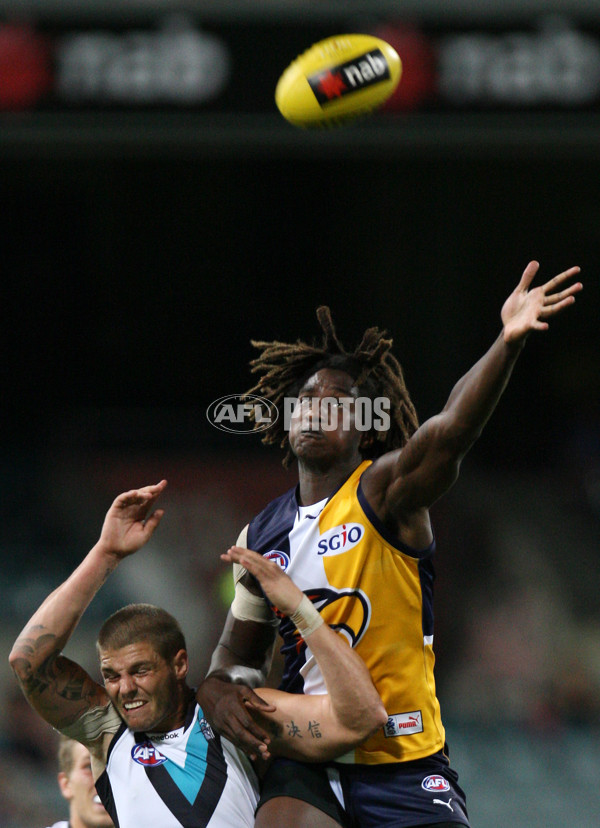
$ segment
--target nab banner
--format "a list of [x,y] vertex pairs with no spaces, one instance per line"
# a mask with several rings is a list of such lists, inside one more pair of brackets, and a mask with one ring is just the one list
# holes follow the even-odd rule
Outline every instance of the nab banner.
[[[345,14],[324,24],[316,18],[254,17],[237,22],[189,12],[146,14],[137,21],[133,9],[126,19],[114,18],[98,9],[91,21],[66,10],[60,20],[29,12],[26,22],[0,21],[0,111],[170,110],[277,116],[273,92],[283,68],[313,43],[333,34],[359,28],[390,43],[401,57],[403,68],[401,83],[378,117],[410,111],[440,112],[463,111],[600,111],[600,23],[581,23],[565,14],[536,16],[527,22],[492,24],[431,25],[378,15],[367,27]],[[364,85],[377,79],[378,55],[366,55],[372,73],[359,77],[353,67],[340,67],[355,84]]]

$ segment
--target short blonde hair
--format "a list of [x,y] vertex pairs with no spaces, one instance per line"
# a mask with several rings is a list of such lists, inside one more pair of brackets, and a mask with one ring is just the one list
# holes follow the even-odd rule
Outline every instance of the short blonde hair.
[[63,773],[68,777],[71,773],[73,768],[74,762],[73,748],[78,742],[60,733],[58,750],[57,754],[58,760],[59,771]]

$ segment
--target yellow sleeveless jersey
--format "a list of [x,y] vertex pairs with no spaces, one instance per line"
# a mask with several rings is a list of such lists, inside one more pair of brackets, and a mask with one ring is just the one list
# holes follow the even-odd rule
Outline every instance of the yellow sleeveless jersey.
[[[314,603],[327,623],[346,637],[366,663],[388,713],[388,722],[379,732],[338,761],[373,764],[408,761],[431,755],[444,747],[445,737],[434,683],[433,622],[432,597],[434,575],[432,563],[434,547],[419,551],[411,549],[395,539],[374,513],[361,490],[360,478],[371,461],[364,461],[329,499],[313,506],[299,508],[295,489],[272,502],[249,525],[247,546],[277,561]],[[325,685],[312,655],[288,618],[283,618],[280,625],[285,663],[281,689],[291,692],[325,693]]]

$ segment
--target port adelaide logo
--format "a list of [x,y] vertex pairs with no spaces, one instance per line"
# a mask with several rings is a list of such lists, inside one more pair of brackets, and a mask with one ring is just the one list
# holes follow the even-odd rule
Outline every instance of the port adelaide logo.
[[390,72],[388,64],[380,49],[373,49],[351,60],[333,67],[325,71],[320,71],[306,78],[317,100],[322,107],[337,99],[361,90],[390,78]]

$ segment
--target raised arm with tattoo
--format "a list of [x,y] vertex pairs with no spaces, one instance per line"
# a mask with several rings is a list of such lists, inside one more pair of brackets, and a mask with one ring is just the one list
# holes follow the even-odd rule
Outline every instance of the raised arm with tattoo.
[[[166,730],[184,717],[191,690],[185,687],[188,655],[182,650],[171,660],[152,646],[145,650],[146,639],[123,622],[123,632],[104,643],[100,636],[100,662],[106,686],[98,685],[81,667],[61,654],[91,600],[121,561],[144,546],[163,517],[163,510],[152,510],[167,481],[130,492],[118,496],[107,514],[99,540],[71,576],[43,602],[13,646],[9,661],[29,702],[48,723],[87,746],[96,760],[95,775],[101,771],[110,740],[123,721],[133,730]],[[330,695],[309,699],[266,689],[253,701],[247,692],[246,702],[268,732],[272,751],[319,761],[339,755],[384,723],[388,717],[362,660],[331,630],[323,626],[319,615],[309,602],[309,628],[302,627],[303,617],[301,611],[297,621],[310,643],[327,679]],[[238,561],[257,576],[284,614],[297,612],[303,594],[280,569],[249,550],[234,548],[223,556],[226,561]],[[162,697],[156,692],[170,669],[177,682],[166,685]],[[164,704],[164,710],[149,718],[158,697]],[[315,734],[315,739],[301,739],[297,727]],[[153,671],[160,677],[151,684],[147,680]]]
[[[14,645],[9,660],[24,693],[30,703],[45,720],[60,731],[65,731],[92,708],[104,708],[110,703],[106,690],[92,679],[83,668],[61,654],[83,614],[98,591],[121,561],[141,548],[151,536],[162,518],[162,510],[152,511],[156,501],[167,483],[163,480],[158,484],[125,493],[116,498],[106,516],[99,540],[67,580],[49,595],[33,615]],[[92,749],[98,749],[98,740],[88,741],[78,739]]]

